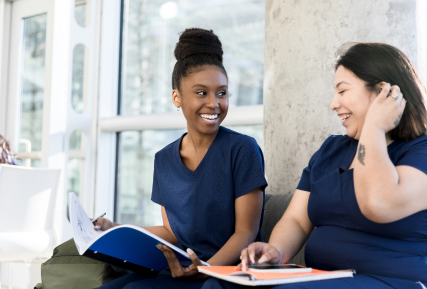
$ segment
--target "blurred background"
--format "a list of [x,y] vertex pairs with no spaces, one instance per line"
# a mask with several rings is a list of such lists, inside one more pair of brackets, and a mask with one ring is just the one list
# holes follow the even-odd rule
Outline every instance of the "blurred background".
[[[171,101],[171,75],[175,61],[173,51],[181,31],[194,27],[212,29],[223,43],[224,64],[229,77],[230,109],[223,126],[254,137],[264,152],[269,194],[292,193],[310,157],[330,134],[344,133],[338,118],[328,107],[334,93],[333,86],[335,52],[343,44],[350,41],[385,42],[400,48],[415,64],[423,80],[427,78],[427,0],[299,0],[25,0],[0,0],[0,134],[10,142],[20,167],[61,168],[59,186],[56,224],[60,243],[72,237],[67,210],[67,193],[75,192],[90,217],[107,211],[107,217],[117,222],[147,226],[161,224],[160,207],[150,201],[155,153],[181,136],[187,129],[182,112],[177,112]],[[14,271],[14,288],[30,288],[40,281],[40,265],[23,265]],[[2,262],[0,269],[0,284],[6,287],[9,272]]]

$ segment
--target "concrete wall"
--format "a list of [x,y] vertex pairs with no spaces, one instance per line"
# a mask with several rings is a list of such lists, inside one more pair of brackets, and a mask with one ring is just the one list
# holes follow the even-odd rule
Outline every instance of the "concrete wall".
[[424,0],[383,0],[379,1],[367,0],[266,0],[266,37],[264,93],[264,128],[266,171],[269,183],[268,194],[293,193],[298,183],[302,170],[308,163],[311,156],[329,135],[346,133],[336,114],[328,108],[334,94],[333,84],[334,78],[334,53],[345,42],[384,42],[400,48],[420,69],[424,77],[426,65],[425,20],[427,11]]

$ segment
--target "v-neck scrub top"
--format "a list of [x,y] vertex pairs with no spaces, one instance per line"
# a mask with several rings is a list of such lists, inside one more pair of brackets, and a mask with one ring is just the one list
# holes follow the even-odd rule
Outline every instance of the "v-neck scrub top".
[[[196,170],[192,171],[183,164],[179,152],[180,145],[185,134],[180,138],[157,153],[155,158],[152,201],[164,207],[172,230],[179,241],[178,246],[184,249],[192,248],[201,260],[208,260],[224,245],[235,232],[235,200],[257,188],[265,189],[267,182],[264,175],[264,159],[261,149],[253,138],[222,127],[220,127],[216,137]],[[257,240],[262,240],[259,229]],[[261,215],[260,226],[262,222]]]
[[[391,223],[381,224],[370,221],[360,211],[355,195],[353,175],[353,169],[347,171],[357,151],[358,141],[346,136],[335,135],[328,138],[311,159],[308,166],[304,170],[299,184],[298,189],[311,192],[308,204],[308,216],[315,227],[307,242],[305,259],[308,266],[324,270],[355,269],[358,274],[375,276],[375,278],[398,288],[413,288],[409,284],[414,284],[414,288],[422,288],[414,282],[427,283],[427,210],[421,211],[405,218]],[[411,166],[427,174],[427,135],[412,141],[394,141],[387,148],[390,159],[395,166]]]

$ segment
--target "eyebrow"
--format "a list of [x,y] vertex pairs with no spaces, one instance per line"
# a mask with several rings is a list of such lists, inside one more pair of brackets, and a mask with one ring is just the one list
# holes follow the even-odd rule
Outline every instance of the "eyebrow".
[[350,83],[343,81],[339,82],[336,86],[335,84],[335,88],[338,88],[341,84],[345,83],[346,84],[350,84]]
[[[196,84],[191,87],[192,88],[197,87],[198,86],[206,88],[208,86],[201,84]],[[228,86],[226,85],[221,85],[223,86],[219,86],[219,88],[225,88],[223,87],[228,88]]]

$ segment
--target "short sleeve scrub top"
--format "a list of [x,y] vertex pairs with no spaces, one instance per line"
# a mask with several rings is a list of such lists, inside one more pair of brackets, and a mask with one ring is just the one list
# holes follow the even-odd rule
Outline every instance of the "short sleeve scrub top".
[[[172,230],[179,241],[177,246],[185,250],[190,247],[201,260],[207,260],[217,253],[235,232],[235,200],[257,188],[265,189],[267,185],[264,172],[264,160],[262,152],[255,140],[251,137],[220,127],[216,137],[196,170],[192,171],[183,164],[180,156],[179,149],[183,136],[157,153],[155,159],[152,200],[165,208],[168,219]],[[262,240],[259,228],[257,240]],[[262,223],[261,215],[260,228]]]
[[[354,279],[361,275],[370,276],[376,286],[367,288],[422,288],[419,282],[427,285],[427,211],[421,211],[405,218],[391,223],[381,224],[370,221],[360,211],[355,194],[353,178],[353,170],[347,170],[351,163],[356,153],[358,141],[346,136],[330,136],[311,159],[309,165],[304,171],[297,189],[311,192],[308,205],[308,216],[315,227],[307,242],[305,259],[307,266],[324,270],[355,269],[357,273]],[[412,141],[394,141],[387,148],[390,159],[395,166],[411,166],[427,174],[427,135]],[[369,286],[369,280],[364,284]]]
[[[164,207],[172,230],[178,240],[177,246],[184,250],[191,248],[201,260],[206,261],[218,252],[235,232],[235,200],[259,187],[264,191],[267,184],[264,173],[264,159],[261,149],[253,138],[222,127],[220,127],[216,137],[196,170],[191,172],[182,162],[179,150],[184,135],[158,152],[155,157],[152,197],[152,201]],[[202,287],[204,281],[183,278],[173,279],[169,270],[165,269],[154,278],[134,273],[108,282],[99,288],[105,289],[176,288],[197,289]],[[257,240],[262,240],[260,230],[263,216],[261,214]],[[184,266],[190,265],[192,261],[180,262]]]
[[[421,289],[427,287],[427,211],[421,211],[405,218],[391,223],[379,224],[368,220],[361,212],[356,200],[353,178],[353,170],[348,169],[357,151],[358,141],[342,135],[335,135],[328,138],[314,155],[305,169],[297,189],[310,192],[308,207],[308,216],[315,227],[307,242],[305,252],[306,266],[323,270],[355,269],[357,274],[352,278],[347,278],[282,285],[273,288],[299,289],[347,289],[376,288]],[[395,141],[388,146],[388,155],[395,166],[405,165],[413,167],[427,174],[427,135],[412,141]],[[202,289],[223,288],[240,288],[240,286],[223,281],[210,279]]]

